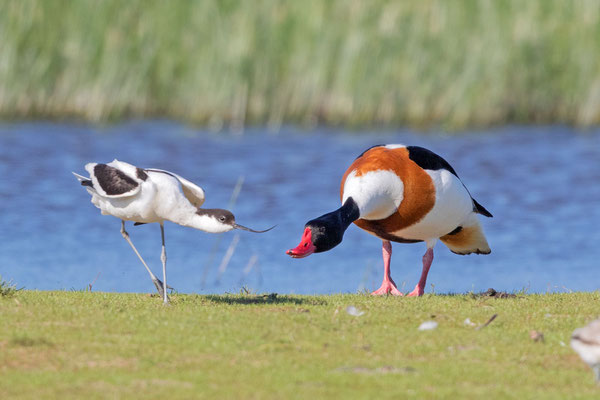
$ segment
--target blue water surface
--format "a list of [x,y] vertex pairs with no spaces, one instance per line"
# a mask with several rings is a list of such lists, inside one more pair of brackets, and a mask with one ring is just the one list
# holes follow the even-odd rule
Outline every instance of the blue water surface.
[[[339,207],[339,182],[346,168],[365,148],[382,143],[400,143],[424,146],[438,153],[451,163],[474,197],[495,215],[493,219],[481,218],[493,254],[460,256],[451,253],[442,243],[438,243],[426,291],[439,293],[496,290],[540,292],[555,291],[590,291],[599,289],[600,239],[600,130],[580,132],[564,127],[510,127],[455,136],[441,134],[417,134],[406,131],[384,132],[304,131],[285,129],[276,134],[254,128],[242,134],[213,133],[166,121],[139,121],[104,127],[83,124],[21,123],[0,125],[0,275],[21,287],[44,290],[63,289],[84,290],[91,284],[94,291],[153,292],[154,288],[142,265],[119,233],[120,220],[100,214],[70,171],[85,174],[83,167],[87,162],[108,162],[116,158],[139,166],[166,169],[188,178],[205,188],[207,208],[227,208],[235,185],[243,180],[241,191],[232,209],[239,223],[259,230],[277,224],[274,230],[261,235],[238,231],[215,235],[166,223],[169,282],[180,293],[220,293],[241,291],[313,294],[353,292],[378,289],[382,276],[381,241],[351,225],[342,243],[331,251],[301,259],[290,259],[284,251],[298,244],[306,221]],[[392,276],[402,290],[411,290],[419,279],[424,243],[393,245]],[[159,225],[153,224],[134,227],[129,223],[131,238],[156,274],[161,277]],[[228,248],[238,240],[229,264],[223,263]]]

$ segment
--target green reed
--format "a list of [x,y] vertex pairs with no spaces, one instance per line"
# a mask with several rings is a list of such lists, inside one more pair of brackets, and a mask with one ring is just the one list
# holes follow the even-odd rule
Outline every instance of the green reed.
[[7,118],[79,118],[96,122],[129,117],[166,117],[207,125],[217,130],[227,126],[240,127],[249,124],[265,124],[275,129],[285,123],[313,125],[437,127],[459,129],[507,123],[567,123],[585,127],[600,122],[600,5],[597,1],[531,0],[475,0],[373,1],[325,0],[292,1],[272,0],[236,1],[215,0],[187,1],[130,0],[126,1],[8,0],[0,2],[0,116]]

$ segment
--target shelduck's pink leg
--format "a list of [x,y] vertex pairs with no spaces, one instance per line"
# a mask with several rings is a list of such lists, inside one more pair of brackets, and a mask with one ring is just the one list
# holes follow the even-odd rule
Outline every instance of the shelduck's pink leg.
[[413,291],[407,295],[408,297],[421,296],[423,295],[426,282],[429,270],[431,266],[433,259],[433,248],[428,247],[426,252],[423,257],[423,267],[421,277],[418,283]]
[[383,257],[384,265],[384,274],[383,281],[381,287],[377,290],[371,293],[373,295],[384,295],[389,293],[396,296],[404,296],[397,288],[395,283],[392,279],[390,273],[390,264],[392,251],[392,247],[390,241],[383,241],[382,248]]

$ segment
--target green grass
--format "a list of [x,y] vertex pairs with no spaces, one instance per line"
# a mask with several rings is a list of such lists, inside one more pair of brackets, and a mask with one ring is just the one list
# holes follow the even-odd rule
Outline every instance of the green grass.
[[7,118],[80,118],[97,122],[127,117],[166,117],[205,124],[216,130],[231,126],[236,129],[248,124],[266,124],[275,129],[286,122],[310,126],[321,123],[327,124],[461,128],[507,123],[567,123],[584,126],[600,123],[600,7],[596,0],[480,0],[373,1],[321,0],[299,1],[268,0],[242,1],[80,0],[8,0],[0,2],[0,116]]
[[15,284],[10,281],[4,281],[0,275],[0,297],[11,297],[15,295],[20,289],[17,288]]
[[[0,297],[0,392],[3,398],[35,399],[44,398],[162,398],[177,399],[200,398],[280,399],[403,398],[535,399],[598,398],[600,389],[595,385],[591,371],[569,347],[569,338],[573,329],[598,316],[599,292],[587,293],[524,295],[503,299],[465,295],[426,295],[421,298],[375,298],[365,294],[320,296],[200,295],[173,295],[171,306],[165,307],[158,298],[140,294],[19,291],[14,297]],[[418,326],[425,320],[436,320],[440,326],[433,331],[418,331]],[[494,314],[498,317],[483,329],[463,324],[467,317],[479,327]],[[345,311],[350,304],[365,314],[356,318]],[[534,341],[529,337],[532,330],[544,333],[544,341]]]

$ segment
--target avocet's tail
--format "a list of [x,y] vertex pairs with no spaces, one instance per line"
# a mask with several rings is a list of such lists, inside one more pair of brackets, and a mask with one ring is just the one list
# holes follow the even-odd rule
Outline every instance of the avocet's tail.
[[89,177],[85,177],[81,175],[74,172],[71,173],[81,182],[88,180],[90,180]]
[[74,172],[72,172],[74,176],[78,179],[82,186],[84,186],[93,187],[92,180],[91,182],[90,178],[80,175]]

